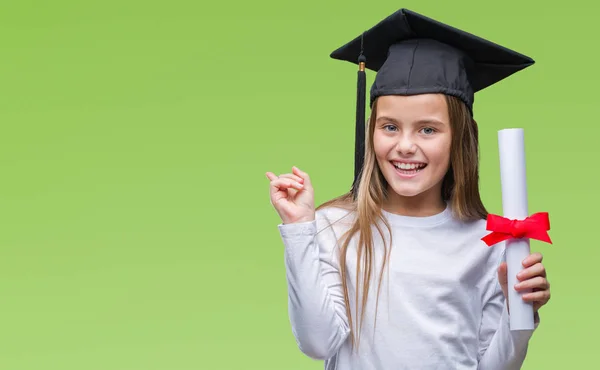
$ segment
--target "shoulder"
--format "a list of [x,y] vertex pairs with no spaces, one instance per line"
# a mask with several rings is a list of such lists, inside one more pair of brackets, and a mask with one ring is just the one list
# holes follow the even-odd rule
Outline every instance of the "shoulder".
[[470,268],[473,272],[474,281],[473,285],[479,287],[483,298],[495,293],[500,286],[498,280],[497,269],[505,259],[505,243],[501,242],[491,246],[489,246],[481,239],[491,232],[487,228],[487,219],[480,219],[469,221],[461,221],[453,219],[444,238],[453,239],[460,245],[460,254],[464,264]]
[[458,230],[459,230],[465,233],[473,235],[475,237],[483,237],[487,233],[486,229],[487,223],[486,219],[479,219],[467,221],[461,221],[454,218],[453,220]]
[[325,223],[329,225],[338,224],[342,224],[351,225],[355,220],[355,213],[354,211],[336,206],[326,206],[316,211],[316,218],[318,222]]
[[470,235],[474,237],[483,237],[487,232],[487,218],[484,214],[473,215],[475,214],[467,215],[462,212],[457,211],[454,207],[450,206],[448,208],[450,216],[450,222],[445,224],[445,226],[455,230],[459,234]]
[[478,220],[466,222],[462,222],[462,226],[465,233],[471,239],[473,244],[477,246],[481,254],[489,268],[496,268],[501,264],[505,257],[505,243],[500,243],[488,246],[482,239],[492,231],[487,230],[487,219],[478,219]]
[[316,218],[318,233],[325,229],[332,228],[334,232],[337,231],[341,231],[350,228],[355,220],[355,212],[351,211],[351,210],[335,206],[326,206],[316,211],[315,219]]
[[482,239],[492,231],[487,230],[487,219],[479,219],[468,221],[462,221],[454,219],[450,226],[450,227],[454,236],[461,239],[471,246],[476,247],[482,258],[485,258],[490,266],[496,266],[500,264],[504,258],[505,248],[504,242],[489,247]]

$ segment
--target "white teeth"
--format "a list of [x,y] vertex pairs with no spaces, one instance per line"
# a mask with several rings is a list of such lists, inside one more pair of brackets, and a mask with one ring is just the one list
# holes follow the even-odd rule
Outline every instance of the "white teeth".
[[395,167],[406,170],[410,170],[423,167],[426,165],[424,164],[414,164],[399,163],[397,162],[393,164]]

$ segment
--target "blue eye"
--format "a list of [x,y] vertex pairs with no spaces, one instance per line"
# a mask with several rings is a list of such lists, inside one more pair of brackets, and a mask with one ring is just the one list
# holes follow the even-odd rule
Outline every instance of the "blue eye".
[[386,129],[388,128],[395,129],[397,128],[393,125],[386,125],[382,128]]
[[427,135],[432,134],[435,132],[435,129],[434,129],[430,127],[425,127],[427,128],[423,128],[423,130],[431,130],[430,133],[426,133]]

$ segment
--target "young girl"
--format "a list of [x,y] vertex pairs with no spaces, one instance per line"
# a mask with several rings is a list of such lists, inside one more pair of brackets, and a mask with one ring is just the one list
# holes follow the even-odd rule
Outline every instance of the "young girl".
[[302,352],[315,359],[325,360],[327,370],[448,369],[473,369],[486,370],[519,369],[524,361],[532,331],[509,331],[508,288],[526,292],[521,298],[533,305],[535,328],[539,323],[538,309],[548,301],[550,293],[541,254],[535,253],[524,259],[517,286],[507,287],[507,271],[502,243],[488,248],[480,239],[486,235],[486,212],[478,192],[478,130],[472,115],[473,93],[533,63],[530,58],[402,8],[331,55],[335,58],[358,62],[362,73],[363,63],[378,72],[371,91],[371,112],[364,139],[357,140],[358,164],[354,186],[349,193],[325,203],[315,210],[313,189],[309,175],[296,167],[290,173],[277,176],[269,171],[271,202],[282,219],[279,229],[284,243],[289,295],[289,312],[293,333]]

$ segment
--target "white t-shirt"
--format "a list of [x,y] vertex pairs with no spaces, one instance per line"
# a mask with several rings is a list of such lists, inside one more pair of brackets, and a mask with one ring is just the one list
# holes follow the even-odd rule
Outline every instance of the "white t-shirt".
[[[474,369],[482,370],[521,369],[533,331],[510,331],[505,299],[497,278],[497,268],[504,258],[504,242],[489,247],[480,239],[488,233],[485,220],[466,223],[455,219],[448,206],[442,213],[426,217],[409,217],[382,211],[392,227],[392,245],[388,264],[384,270],[376,313],[375,309],[383,252],[382,238],[373,226],[374,252],[373,273],[357,352],[352,352],[349,323],[346,312],[339,265],[339,239],[352,222],[354,215],[340,208],[327,208],[318,211],[314,222],[278,225],[285,247],[285,260],[289,298],[289,315],[294,336],[301,351],[312,358],[325,360],[325,370],[392,370],[411,369],[427,370]],[[356,236],[350,244],[347,260],[348,286],[354,327],[357,319],[355,308],[356,286]],[[389,240],[387,229],[383,227],[385,240]]]

